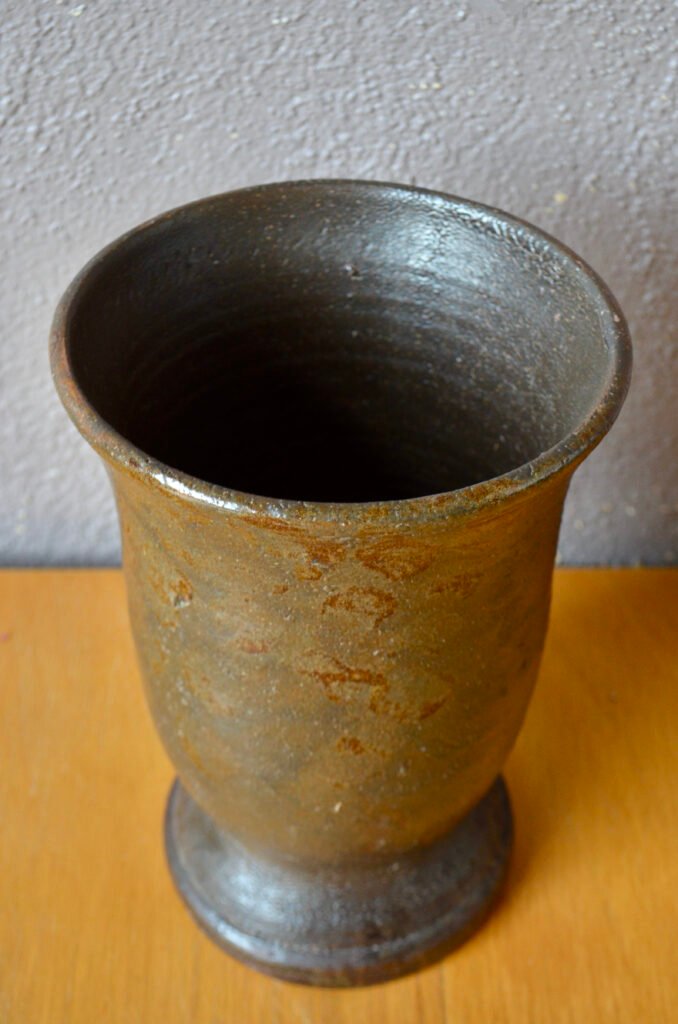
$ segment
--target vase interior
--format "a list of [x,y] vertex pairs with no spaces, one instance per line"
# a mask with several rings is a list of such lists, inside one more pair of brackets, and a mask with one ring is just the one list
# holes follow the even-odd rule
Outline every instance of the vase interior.
[[538,457],[576,430],[595,405],[610,359],[600,328],[597,296],[583,287],[575,263],[521,226],[501,231],[436,195],[355,185],[308,183],[235,192],[187,207],[128,236],[102,257],[72,305],[68,355],[75,379],[89,404],[127,441],[164,464],[212,484],[273,498],[336,502],[359,502],[408,498],[451,491],[510,472]]

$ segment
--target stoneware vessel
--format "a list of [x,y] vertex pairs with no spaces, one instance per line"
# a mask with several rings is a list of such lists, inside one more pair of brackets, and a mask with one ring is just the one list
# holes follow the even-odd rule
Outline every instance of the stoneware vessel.
[[486,916],[505,878],[512,837],[512,814],[500,771],[523,720],[541,658],[562,505],[572,473],[608,430],[619,410],[630,378],[630,347],[622,315],[604,284],[576,255],[535,228],[497,210],[422,189],[352,181],[310,181],[263,186],[210,198],[160,216],[109,246],[81,272],[60,303],[52,333],[53,369],[59,393],[76,426],[107,463],[119,509],[130,614],[150,709],[178,776],[167,808],[165,842],[174,882],[200,925],[231,954],[282,978],[324,985],[364,984],[397,976],[437,958],[467,937]]

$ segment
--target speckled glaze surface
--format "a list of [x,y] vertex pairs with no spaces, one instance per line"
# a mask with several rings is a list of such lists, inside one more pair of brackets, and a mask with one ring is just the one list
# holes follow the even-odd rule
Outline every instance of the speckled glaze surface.
[[488,912],[504,877],[511,839],[511,813],[499,772],[519,730],[537,674],[548,618],[551,579],[562,506],[572,471],[608,430],[623,401],[630,370],[630,347],[621,314],[599,278],[565,247],[504,213],[425,190],[373,183],[323,181],[263,186],[208,199],[165,215],[125,236],[88,265],[63,299],[52,332],[52,360],[57,387],[75,423],[108,464],[118,504],[131,620],[152,715],[181,781],[169,804],[165,838],[174,879],[198,921],[224,947],[252,964],[290,980],[337,985],[376,982],[422,965],[463,940]]

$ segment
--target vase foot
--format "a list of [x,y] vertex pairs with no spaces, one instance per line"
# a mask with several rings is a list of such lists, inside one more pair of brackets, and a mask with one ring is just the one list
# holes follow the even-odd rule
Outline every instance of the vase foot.
[[512,842],[512,816],[506,787],[501,777],[453,831],[425,849],[392,862],[349,869],[319,868],[316,874],[257,859],[222,834],[176,780],[169,798],[165,823],[165,841],[169,865],[177,887],[197,922],[216,943],[235,957],[267,973],[289,981],[326,986],[364,985],[392,979],[435,961],[466,940],[485,919],[497,897],[506,874]]

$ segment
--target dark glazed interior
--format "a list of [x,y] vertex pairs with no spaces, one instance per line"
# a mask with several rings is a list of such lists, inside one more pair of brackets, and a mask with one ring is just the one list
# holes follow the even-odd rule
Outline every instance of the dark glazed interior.
[[395,499],[448,491],[511,471],[547,450],[578,426],[599,398],[610,357],[601,338],[595,296],[582,287],[581,276],[563,254],[521,226],[495,224],[440,196],[360,183],[315,183],[271,186],[229,194],[181,209],[134,233],[104,256],[81,285],[71,313],[68,356],[76,382],[99,415],[134,445],[169,466],[209,482],[268,497],[343,502]]

